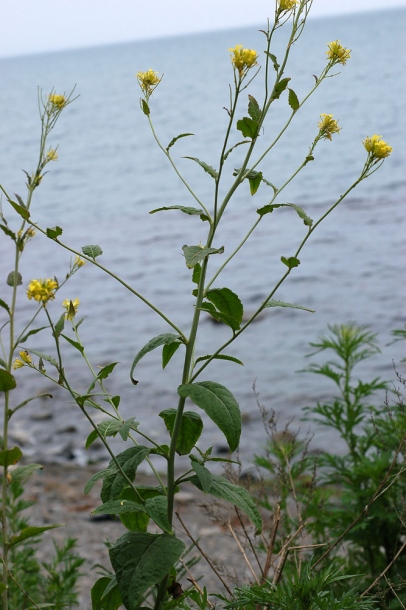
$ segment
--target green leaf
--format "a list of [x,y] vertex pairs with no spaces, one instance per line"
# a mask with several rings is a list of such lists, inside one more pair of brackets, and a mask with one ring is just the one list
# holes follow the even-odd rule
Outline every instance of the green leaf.
[[241,413],[237,402],[229,390],[216,382],[206,381],[202,382],[180,385],[178,388],[179,395],[186,398],[190,398],[199,408],[203,409],[210,418],[224,434],[229,445],[230,451],[234,451],[238,446],[241,433]]
[[242,133],[243,137],[247,137],[253,139],[258,135],[259,126],[258,122],[248,117],[244,117],[237,121],[236,125],[237,129]]
[[14,376],[6,370],[0,369],[0,392],[7,392],[15,388],[16,386],[16,382]]
[[[242,510],[246,514],[257,529],[256,534],[260,533],[262,529],[262,520],[258,509],[256,503],[247,491],[243,488],[233,484],[223,477],[212,474],[212,484],[209,493],[216,497],[227,501],[233,504]],[[200,481],[197,476],[190,480],[191,483],[203,491]]]
[[263,177],[262,172],[257,172],[255,177],[253,178],[248,177],[249,182],[250,186],[250,193],[252,196],[255,195],[261,183]]
[[133,361],[130,372],[130,377],[132,382],[134,383],[133,374],[135,368],[140,360],[148,353],[153,350],[162,345],[168,345],[175,342],[180,343],[178,342],[182,341],[180,336],[170,333],[166,333],[157,336],[150,340],[136,355]]
[[[123,513],[119,515],[120,519],[123,524],[129,531],[146,532],[150,519],[149,515],[145,511],[145,506],[144,508],[144,512]],[[136,491],[132,488],[128,487],[124,489],[120,496],[120,500],[128,500],[136,502],[144,501],[144,503],[150,498],[162,495],[162,490],[159,488],[144,486],[137,486]]]
[[227,288],[220,288],[218,289],[213,289],[208,291],[206,295],[206,299],[215,306],[220,313],[229,316],[234,325],[228,324],[235,330],[239,330],[243,316],[243,306],[240,299],[234,292]]
[[31,463],[33,464],[28,464],[14,468],[10,474],[12,478],[12,481],[18,481],[24,483],[35,471],[44,469],[42,465],[35,463]]
[[134,417],[133,417],[123,421],[111,418],[100,422],[97,426],[97,430],[92,431],[87,438],[85,445],[86,449],[99,437],[105,438],[109,436],[115,437],[118,432],[124,441],[128,440],[129,430],[137,430],[138,424]]
[[6,369],[7,367],[7,365],[5,361],[1,358],[0,359],[0,366]]
[[63,527],[63,524],[54,524],[47,526],[29,526],[22,529],[18,535],[11,536],[9,540],[9,547],[15,546],[20,543],[29,538],[35,537],[42,533],[59,527]]
[[12,287],[22,285],[22,276],[19,272],[11,271],[8,275],[6,281],[7,285]]
[[169,149],[181,138],[187,137],[189,136],[193,136],[196,134],[190,133],[183,133],[173,138],[170,142],[166,148],[166,151],[169,152]]
[[7,227],[6,225],[0,224],[0,229],[2,229],[4,233],[8,236],[15,242],[16,240],[16,234]]
[[144,99],[141,99],[141,105],[143,113],[147,116],[151,115],[150,114],[150,109],[147,103]]
[[0,300],[0,306],[3,307],[10,315],[10,309],[6,302],[1,299]]
[[253,96],[249,95],[248,94],[249,101],[248,108],[248,112],[250,116],[254,121],[258,123],[260,121],[261,117],[261,110],[257,101]]
[[215,359],[231,361],[243,366],[244,366],[243,362],[236,358],[231,356],[219,354],[213,357],[212,355],[208,355],[199,357],[196,359],[195,364],[199,363],[198,362],[207,360],[211,358]]
[[58,226],[57,226],[53,228],[47,228],[46,231],[46,235],[51,239],[57,239],[61,234],[62,236],[63,230]]
[[[120,606],[122,606],[122,600],[115,577],[113,579],[107,576],[103,576],[96,581],[91,590],[91,594],[92,610],[119,610]],[[104,595],[107,588],[114,581],[114,586]]]
[[0,451],[0,466],[7,467],[11,465],[15,464],[21,459],[23,455],[19,447],[15,447],[7,450]]
[[190,246],[184,245],[182,248],[186,260],[186,264],[188,268],[193,268],[196,264],[201,262],[203,259],[212,254],[222,254],[224,251],[224,247],[217,248],[205,248],[201,246]]
[[84,489],[84,493],[86,496],[90,492],[94,485],[97,481],[103,478],[109,473],[109,469],[105,469],[105,470],[97,472],[89,479],[85,485]]
[[[190,453],[199,439],[203,429],[203,423],[201,418],[196,412],[187,411],[183,413],[180,426],[179,433],[176,445],[176,450],[179,455],[186,455]],[[176,409],[167,409],[159,413],[159,415],[164,421],[166,427],[171,437],[176,417],[177,411]]]
[[117,578],[118,585],[124,605],[127,610],[136,610],[139,606],[142,596],[148,589],[162,580],[178,560],[185,549],[184,543],[172,535],[166,533],[158,535],[147,533],[140,533],[130,532],[123,535],[109,550],[110,559]]
[[291,308],[304,310],[313,313],[315,313],[315,311],[299,305],[289,303],[282,301],[274,300],[270,300],[265,304],[264,308],[281,307]]
[[192,282],[198,285],[200,281],[201,273],[201,265],[198,263],[194,265],[192,275]]
[[206,172],[212,177],[216,180],[218,176],[218,172],[216,170],[206,163],[198,159],[198,158],[186,156],[184,158],[192,160],[199,164],[204,170]]
[[200,484],[200,489],[205,493],[209,493],[211,489],[213,481],[213,477],[211,472],[192,455],[190,456],[192,468],[195,472]]
[[294,268],[300,265],[300,260],[295,257],[291,257],[287,258],[283,256],[281,256],[281,262],[287,266],[290,269]]
[[8,200],[10,204],[21,217],[25,220],[29,220],[30,216],[30,212],[24,207],[18,204],[10,199],[8,199]]
[[216,309],[212,303],[208,302],[205,302],[201,305],[200,309],[210,314],[213,318],[219,322],[223,323],[232,328],[234,331],[239,329],[239,325],[236,325],[236,322],[234,318],[228,314],[220,312]]
[[104,514],[121,514],[133,512],[145,512],[144,506],[138,502],[133,501],[124,499],[111,500],[99,506],[91,512],[93,515]]
[[31,349],[30,348],[30,353],[32,353],[36,355],[43,360],[47,361],[51,364],[57,368],[59,366],[57,361],[53,358],[52,357],[35,350]]
[[239,142],[234,145],[229,149],[227,151],[224,155],[223,157],[223,161],[225,161],[231,152],[236,148],[241,145],[245,144],[249,144],[251,142],[248,140],[244,140]]
[[273,64],[273,67],[277,73],[280,66],[277,61],[277,59],[275,55],[267,51],[265,51],[265,54],[269,56]]
[[[104,477],[101,493],[101,498],[102,502],[118,499],[122,490],[128,483],[119,470],[114,460],[110,460],[107,472]],[[127,449],[115,457],[117,461],[128,478],[133,482],[139,464],[147,457],[151,450],[151,448],[138,445]]]
[[43,330],[49,328],[49,326],[44,326],[46,327],[42,327],[35,329],[33,329],[31,330],[18,341],[18,344],[21,344],[25,342],[30,336],[34,335]]
[[161,211],[174,210],[179,210],[188,215],[199,215],[202,221],[209,220],[208,216],[204,214],[202,210],[196,208],[188,207],[177,205],[173,206],[167,206],[158,208],[153,210],[148,213],[153,214]]
[[164,370],[172,357],[178,349],[181,344],[181,341],[177,342],[174,342],[163,346],[162,355],[162,367]]
[[171,526],[169,522],[167,513],[168,511],[168,505],[167,496],[158,495],[148,499],[145,504],[145,510],[149,516],[164,532],[171,533]]
[[102,249],[97,245],[85,245],[87,246],[83,246],[81,250],[82,250],[83,254],[93,259],[94,260],[103,253]]
[[298,110],[300,105],[296,93],[291,89],[289,89],[288,100],[288,102],[292,110],[296,111]]
[[313,221],[305,212],[301,207],[295,204],[291,203],[284,203],[280,204],[269,204],[257,210],[257,213],[261,216],[266,214],[271,213],[276,209],[282,207],[289,207],[295,210],[306,226],[312,227]]
[[58,321],[55,325],[54,330],[54,334],[55,338],[59,338],[64,328],[65,320],[65,313],[63,313],[60,317]]
[[279,98],[281,94],[286,88],[291,78],[284,78],[279,81],[275,86],[272,95],[272,99],[279,99]]

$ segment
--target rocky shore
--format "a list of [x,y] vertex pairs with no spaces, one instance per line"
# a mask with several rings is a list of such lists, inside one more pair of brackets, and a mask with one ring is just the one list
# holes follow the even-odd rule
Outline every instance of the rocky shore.
[[[85,560],[79,585],[79,610],[91,610],[90,589],[98,577],[96,563],[110,568],[108,553],[104,541],[114,541],[126,531],[120,522],[107,518],[96,518],[91,515],[91,511],[100,504],[100,484],[96,484],[88,496],[84,496],[83,490],[86,483],[91,476],[101,468],[94,467],[82,467],[72,464],[46,464],[45,466],[31,477],[26,486],[26,497],[36,503],[30,510],[30,521],[32,525],[44,525],[58,522],[65,526],[45,533],[39,548],[40,558],[46,558],[52,547],[52,539],[59,542],[68,536],[78,539],[78,552]],[[192,486],[188,486],[177,495],[176,510],[193,538],[198,541],[204,552],[215,564],[225,582],[231,587],[237,582],[250,582],[252,576],[227,525],[227,521],[231,520],[233,530],[238,533],[240,526],[232,507],[217,504],[209,506],[209,498]],[[203,557],[199,563],[191,568],[191,577],[199,581],[200,587],[206,586],[209,591],[219,592],[224,590],[221,582]],[[181,524],[177,518],[176,525],[179,535],[189,547],[191,542],[184,532]],[[154,480],[147,475],[141,475],[140,484],[154,484]],[[201,555],[197,550],[193,549],[187,558]],[[185,588],[191,584],[184,578],[181,585]]]

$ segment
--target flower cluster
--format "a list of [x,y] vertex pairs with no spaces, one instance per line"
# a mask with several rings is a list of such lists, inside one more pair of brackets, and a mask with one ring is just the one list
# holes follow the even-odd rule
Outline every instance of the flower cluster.
[[54,109],[60,110],[64,108],[67,104],[68,102],[64,95],[58,94],[51,94],[47,97],[51,105]]
[[339,133],[341,129],[338,125],[338,122],[334,119],[332,114],[320,114],[321,121],[318,123],[320,139],[321,138],[332,140],[332,135],[335,133]]
[[24,350],[19,352],[20,358],[16,358],[13,364],[13,369],[15,370],[19,368],[21,368],[25,365],[32,365],[32,359],[28,352]]
[[339,63],[345,65],[350,56],[351,51],[339,44],[339,39],[328,44],[328,50],[326,53],[328,60],[333,62],[333,65]]
[[145,72],[140,71],[136,75],[139,84],[144,94],[148,97],[151,95],[162,79],[163,77],[159,78],[158,73],[150,69]]
[[48,152],[46,156],[46,161],[56,161],[58,158],[58,154],[56,149],[52,149],[52,147]]
[[383,137],[375,134],[371,137],[367,137],[363,142],[364,147],[372,158],[377,159],[383,159],[389,156],[393,150],[391,146],[381,139]]
[[294,10],[292,9],[299,3],[298,0],[278,0],[278,4],[277,8],[279,12]]
[[231,60],[233,65],[238,72],[240,77],[253,66],[258,64],[257,63],[258,56],[255,50],[243,48],[243,45],[237,45],[233,48],[228,49],[231,53]]
[[68,320],[72,321],[77,312],[78,307],[80,303],[79,299],[75,298],[72,302],[72,300],[66,299],[62,302],[62,306],[66,309],[65,319]]
[[50,279],[37,279],[31,281],[28,286],[27,291],[27,296],[29,300],[33,299],[39,302],[42,302],[45,306],[48,301],[55,298],[55,292],[58,288],[58,284],[56,280]]

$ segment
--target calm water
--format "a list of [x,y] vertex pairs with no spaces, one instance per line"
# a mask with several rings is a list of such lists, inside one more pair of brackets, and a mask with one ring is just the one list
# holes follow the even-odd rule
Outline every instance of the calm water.
[[[210,207],[213,194],[213,180],[185,156],[195,156],[216,167],[223,131],[227,123],[228,84],[232,78],[228,48],[238,43],[257,49],[263,48],[264,36],[250,29],[0,60],[0,110],[1,122],[0,179],[9,192],[24,195],[24,170],[33,170],[38,147],[37,85],[44,90],[68,91],[75,85],[80,98],[65,111],[49,143],[59,145],[59,159],[36,193],[31,217],[43,226],[60,225],[64,230],[64,241],[76,248],[94,242],[105,250],[101,261],[142,293],[186,331],[193,312],[190,272],[185,266],[181,247],[204,242],[206,225],[197,218],[174,212],[149,215],[151,208],[194,203],[155,144],[139,105],[139,90],[133,73],[150,68],[166,74],[151,103],[155,128],[164,146],[178,133],[193,132],[196,136],[180,140],[173,151],[180,168],[201,199]],[[316,309],[316,314],[284,309],[270,311],[227,351],[245,362],[244,368],[228,363],[215,363],[201,377],[222,382],[233,392],[247,418],[242,439],[243,456],[249,456],[266,441],[252,389],[254,379],[264,405],[281,412],[281,422],[300,414],[302,407],[328,395],[330,386],[315,376],[295,373],[307,365],[308,344],[331,324],[356,320],[380,334],[383,351],[364,369],[368,374],[393,379],[392,359],[399,361],[405,351],[401,343],[387,347],[391,330],[404,325],[405,199],[404,163],[406,74],[403,44],[406,10],[310,21],[300,43],[293,49],[291,66],[286,73],[300,100],[324,66],[326,42],[338,39],[353,51],[351,59],[336,78],[328,79],[300,112],[272,155],[261,166],[266,179],[281,185],[302,160],[316,132],[320,112],[333,114],[343,129],[333,142],[320,143],[315,159],[286,190],[282,200],[301,205],[316,220],[358,176],[366,155],[360,140],[377,132],[395,148],[391,157],[377,173],[353,192],[313,237],[301,256],[301,264],[275,297]],[[136,416],[157,439],[166,440],[158,411],[176,405],[176,388],[180,381],[181,348],[163,373],[160,366],[160,350],[148,355],[137,368],[138,387],[131,386],[128,375],[133,356],[152,336],[172,330],[115,282],[88,264],[68,283],[50,309],[55,318],[60,315],[60,300],[79,297],[81,315],[87,316],[80,331],[94,366],[120,361],[108,386],[112,393],[122,395],[120,409],[125,417]],[[304,235],[304,226],[292,211],[279,211],[265,218],[234,264],[230,264],[216,286],[227,286],[239,294],[248,313],[253,310],[282,274],[280,255],[291,255]],[[78,457],[89,429],[65,395],[25,369],[17,372],[20,396],[33,388],[52,391],[55,400],[34,404],[14,420],[12,430],[26,452],[73,453]],[[255,210],[268,202],[269,192],[262,185],[254,199],[244,187],[230,207],[214,245],[232,249],[256,217]],[[26,251],[21,270],[25,286],[32,277],[65,277],[70,255],[39,235]],[[208,354],[229,337],[228,329],[203,321],[196,354]],[[289,109],[283,96],[267,124],[259,148],[273,139]],[[8,239],[0,236],[1,299],[10,300],[4,279],[12,267]],[[78,390],[84,390],[90,379],[86,369],[67,349],[67,367]],[[53,350],[49,337],[41,332],[26,344],[40,351]],[[19,320],[28,319],[34,308],[21,291],[18,307]],[[238,148],[228,164],[224,192],[241,160]],[[220,447],[225,441],[208,421],[206,442]],[[320,448],[333,440],[327,431],[318,431],[316,442]],[[260,79],[247,91],[260,99]],[[214,272],[222,259],[212,256],[210,271]],[[3,209],[11,225],[15,222],[6,204]],[[240,113],[246,115],[246,98],[244,93]]]

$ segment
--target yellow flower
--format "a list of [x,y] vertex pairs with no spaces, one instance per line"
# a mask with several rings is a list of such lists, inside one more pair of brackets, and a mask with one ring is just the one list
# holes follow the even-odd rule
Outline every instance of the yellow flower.
[[58,158],[58,154],[56,150],[57,149],[50,149],[47,154],[47,161],[56,161]]
[[56,94],[50,94],[48,99],[52,106],[59,110],[63,108],[67,103],[67,101],[64,95]]
[[384,141],[380,139],[383,137],[375,134],[371,137],[367,137],[364,141],[363,139],[363,144],[368,153],[374,158],[378,159],[382,159],[388,157],[391,153],[393,148]]
[[58,288],[58,284],[55,280],[49,279],[39,279],[37,280],[32,280],[29,285],[27,291],[27,296],[29,300],[33,299],[39,302],[41,302],[45,305],[47,301],[55,298],[55,292]]
[[86,264],[85,263],[85,262],[78,254],[75,258],[74,265],[72,266],[79,268]]
[[36,230],[32,227],[31,227],[27,229],[26,234],[25,234],[27,239],[30,239],[34,237],[36,233]]
[[160,82],[162,78],[158,78],[158,73],[150,69],[145,72],[139,71],[136,75],[139,84],[143,92],[149,97]]
[[239,73],[240,77],[253,66],[258,64],[257,63],[258,56],[255,50],[249,49],[244,49],[242,45],[237,45],[233,48],[228,49],[232,53],[231,58],[232,63]]
[[19,352],[20,358],[22,359],[16,358],[13,364],[13,369],[15,370],[19,368],[22,368],[25,364],[30,365],[32,364],[32,359],[28,352],[25,350]]
[[321,120],[318,124],[321,139],[322,138],[332,140],[332,134],[339,133],[341,129],[338,125],[338,122],[334,119],[332,114],[321,114],[320,116]]
[[72,300],[66,299],[62,302],[62,306],[68,311],[65,315],[65,319],[70,320],[72,321],[77,312],[78,307],[80,303],[79,299]]
[[339,39],[328,44],[328,50],[326,53],[328,60],[332,61],[334,64],[339,63],[345,65],[350,56],[351,51],[339,44]]
[[284,11],[288,11],[292,10],[295,6],[295,5],[299,3],[298,0],[278,0],[278,9],[280,12]]

